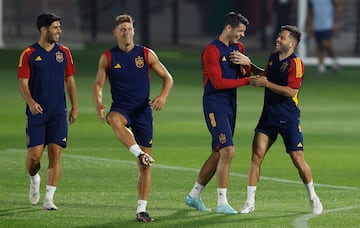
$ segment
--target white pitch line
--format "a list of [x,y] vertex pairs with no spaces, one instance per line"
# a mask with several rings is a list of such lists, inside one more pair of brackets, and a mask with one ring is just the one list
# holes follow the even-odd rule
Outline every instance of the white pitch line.
[[[315,217],[320,216],[318,215],[311,214],[307,214],[300,217],[299,217],[295,220],[294,221],[294,227],[297,228],[309,228],[309,226],[307,224],[308,221]],[[358,205],[355,205],[351,206],[342,208],[338,208],[326,210],[324,210],[322,214],[326,214],[334,212],[343,211],[351,210],[353,209],[360,208],[360,206]]]
[[[107,158],[96,157],[86,156],[75,155],[64,153],[61,156],[73,158],[77,158],[91,160],[97,160],[111,162],[115,162],[127,164],[136,164],[135,161],[123,160],[122,160]],[[201,169],[189,168],[179,167],[166,165],[156,164],[157,163],[153,164],[154,169],[155,167],[159,168],[184,171],[199,172],[200,170]],[[304,184],[300,181],[297,181],[278,178],[262,176],[260,176],[260,179],[263,180],[278,182],[284,183],[297,184]],[[360,188],[356,187],[346,186],[340,186],[316,183],[315,186],[336,189],[340,189],[351,190],[360,191]],[[14,148],[10,148],[6,150],[12,152],[26,152],[26,150],[22,149]],[[235,176],[247,178],[247,175],[238,173],[230,173],[231,176]]]
[[[65,154],[64,156],[72,158],[92,160],[98,160],[110,162],[114,162],[128,164],[137,164],[133,161],[104,158],[94,157]],[[320,215],[306,214],[306,215],[296,218],[293,223],[295,228],[309,228],[307,222],[313,218]],[[156,168],[160,168],[167,169],[184,171],[199,172],[200,170],[198,169],[164,165],[158,164],[154,164],[153,167]],[[298,184],[303,184],[302,182],[277,178],[265,177],[261,176],[261,179],[265,180],[285,183]],[[322,184],[318,184],[315,186],[322,186],[320,187],[339,189],[354,190],[358,191],[360,188],[345,186],[338,186]],[[323,214],[334,212],[354,209],[360,207],[360,206],[350,206],[343,208],[338,208],[326,210],[323,211]],[[247,178],[247,175],[242,174],[238,173],[232,173],[229,175],[242,177]]]
[[[91,160],[101,161],[112,162],[127,164],[137,164],[133,161],[125,160],[121,160],[106,158],[86,156],[67,154],[64,153],[62,156],[71,158]],[[320,215],[308,214],[301,216],[294,220],[294,228],[309,228],[307,222],[313,218],[314,218]],[[160,168],[167,169],[184,171],[199,172],[200,170],[198,169],[164,165],[158,164],[154,164],[153,167],[156,168]],[[279,182],[285,183],[298,184],[303,184],[302,182],[277,178],[267,177],[261,176],[261,179],[264,180]],[[316,186],[328,188],[339,189],[352,190],[359,191],[360,188],[347,186],[339,186],[323,184],[316,184]],[[329,209],[330,210],[324,210],[322,214],[332,213],[333,212],[351,210],[360,207],[359,205],[354,205],[349,207]],[[247,178],[247,175],[242,174],[238,173],[231,173],[229,175],[242,177]],[[19,152],[24,152],[24,150],[13,148],[6,151]]]
[[[136,164],[135,161],[124,160],[120,160],[107,158],[93,157],[89,156],[85,156],[66,154],[64,152],[63,156],[67,157],[76,158],[80,158],[90,160],[95,160],[108,161],[121,163],[130,164]],[[201,169],[192,168],[188,168],[173,166],[157,164],[153,164],[152,167],[155,168],[160,168],[167,169],[184,171],[199,172],[200,170]],[[297,181],[278,178],[269,177],[261,176],[260,179],[263,180],[278,182],[294,184],[299,184],[303,185],[302,181]],[[342,189],[360,191],[360,188],[356,187],[344,186],[339,186],[324,184],[315,184],[315,187],[316,186],[335,189]],[[230,173],[231,176],[235,176],[247,178],[247,175],[238,173]]]

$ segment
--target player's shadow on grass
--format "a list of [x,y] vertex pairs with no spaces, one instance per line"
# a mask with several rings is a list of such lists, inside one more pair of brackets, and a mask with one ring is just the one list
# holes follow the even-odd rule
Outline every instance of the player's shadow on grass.
[[34,212],[42,209],[35,207],[21,207],[17,208],[12,208],[0,210],[0,217],[6,216],[17,215],[27,213]]
[[[161,214],[162,209],[166,215],[161,216],[158,215],[154,216],[155,221],[150,225],[153,227],[204,227],[218,225],[222,227],[241,227],[247,224],[253,224],[253,221],[255,221],[259,224],[263,223],[268,225],[269,221],[274,222],[278,219],[282,219],[288,217],[297,217],[307,213],[296,211],[277,211],[270,215],[268,211],[267,211],[265,216],[264,213],[260,212],[249,214],[235,214],[231,215],[223,214],[217,214],[213,211],[207,212],[202,212],[194,210],[190,208],[183,209],[177,210],[166,208],[158,208],[157,214]],[[130,218],[125,220],[120,220],[108,223],[91,225],[86,227],[93,228],[97,228],[104,227],[108,228],[115,227],[142,227],[147,224],[136,222],[134,218]],[[169,211],[173,211],[173,213],[169,214]],[[80,227],[84,227],[86,226],[78,226]]]

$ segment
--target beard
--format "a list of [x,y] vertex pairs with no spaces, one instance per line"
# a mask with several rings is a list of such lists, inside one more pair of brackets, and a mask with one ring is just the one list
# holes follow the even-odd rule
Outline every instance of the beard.
[[285,53],[289,51],[290,49],[290,47],[286,45],[278,44],[279,45],[275,45],[275,51],[282,53]]
[[55,43],[56,42],[53,38],[53,35],[51,33],[47,32],[45,38],[46,42],[50,43],[51,44]]
[[233,38],[229,40],[229,44],[231,45],[236,43],[239,42],[240,38],[241,37],[236,37],[238,36],[234,37]]

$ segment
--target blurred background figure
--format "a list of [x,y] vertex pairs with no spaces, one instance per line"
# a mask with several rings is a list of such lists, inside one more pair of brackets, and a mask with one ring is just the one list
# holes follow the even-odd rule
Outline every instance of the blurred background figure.
[[308,11],[306,25],[306,29],[308,34],[314,33],[313,34],[315,38],[317,47],[318,67],[318,73],[323,75],[326,71],[326,67],[324,61],[326,52],[330,58],[331,57],[333,62],[331,65],[332,71],[337,72],[339,65],[336,59],[336,55],[335,50],[332,43],[332,38],[334,34],[338,31],[339,27],[340,4],[339,0],[309,0],[308,5]]
[[[123,0],[119,1],[107,0],[98,1],[94,0],[64,0],[60,1],[52,0],[18,0],[14,1],[5,0],[0,15],[1,20],[0,25],[0,44],[3,37],[3,47],[22,47],[38,38],[37,32],[32,29],[33,24],[26,18],[35,18],[39,12],[51,11],[63,16],[63,23],[66,27],[66,31],[62,35],[62,42],[72,50],[86,48],[90,45],[104,44],[109,45],[113,43],[112,29],[110,22],[119,12],[128,12],[138,22],[136,40],[144,45],[153,48],[188,48],[202,50],[204,44],[213,39],[222,28],[223,24],[218,19],[227,13],[239,9],[246,13],[251,25],[247,30],[246,35],[248,39],[243,40],[247,52],[251,53],[258,52],[267,55],[268,51],[273,48],[274,41],[273,36],[277,34],[280,25],[289,24],[298,26],[302,29],[307,29],[304,25],[307,17],[307,5],[309,1],[297,0],[270,0],[266,1],[260,0],[245,1],[233,0],[224,1],[210,0],[188,0],[184,1],[178,0]],[[332,42],[336,43],[336,52],[337,62],[343,67],[351,65],[360,65],[360,1],[356,0],[341,1],[341,11],[346,12],[341,14],[341,26],[333,38]],[[309,43],[301,42],[298,47],[297,53],[301,56],[307,66],[318,65],[315,39],[311,39]],[[29,11],[28,8],[35,8],[40,11]],[[308,29],[312,31],[311,22]],[[324,63],[328,64],[327,56]],[[314,2],[317,4],[323,0]],[[20,3],[23,7],[19,8]]]
[[[293,6],[293,0],[272,0],[267,2],[270,4],[268,8],[269,9],[274,12],[275,12],[275,16],[276,18],[273,23],[274,27],[273,34],[273,40],[275,40],[277,36],[280,31],[281,26],[293,23],[290,17],[292,8]],[[271,14],[271,12],[268,13]]]

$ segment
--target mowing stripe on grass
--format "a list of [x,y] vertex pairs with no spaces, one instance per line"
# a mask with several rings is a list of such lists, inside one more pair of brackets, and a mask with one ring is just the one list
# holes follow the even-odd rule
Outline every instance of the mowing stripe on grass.
[[[135,161],[124,160],[120,160],[107,158],[96,157],[67,154],[63,154],[63,156],[71,158],[76,158],[90,160],[94,160],[117,162],[127,164],[136,164]],[[157,164],[153,164],[152,168],[160,168],[167,169],[185,171],[198,172],[201,170],[199,169],[193,168],[189,168],[173,166]],[[270,181],[286,183],[295,184],[299,184],[303,185],[304,184],[300,181],[296,181],[270,177],[261,176],[261,180],[266,180]],[[360,188],[347,186],[339,186],[324,184],[315,184],[316,186],[335,189],[342,189],[360,191]],[[230,175],[235,176],[247,178],[247,174],[234,173],[230,173]]]
[[[108,158],[97,157],[87,156],[74,155],[72,154],[63,153],[63,157],[75,158],[77,159],[94,160],[99,161],[114,162],[126,164],[132,164],[136,165],[135,161],[123,160],[114,159]],[[201,170],[199,169],[193,168],[189,168],[173,166],[157,164],[153,164],[152,168],[160,168],[167,169],[185,171],[198,172]],[[261,176],[261,180],[264,180],[277,182],[295,184],[299,184],[303,185],[302,181],[297,181],[278,178],[271,177]],[[360,191],[360,188],[356,187],[346,186],[340,186],[316,183],[315,186],[324,187],[324,188],[341,189],[349,190]],[[26,152],[26,150],[22,149],[14,148],[10,148],[5,151],[12,152]],[[235,176],[240,177],[247,178],[247,174],[234,173],[230,173],[231,176]]]
[[[96,161],[113,162],[123,164],[130,164],[136,166],[136,161],[122,160],[107,158],[87,156],[76,155],[70,154],[63,154],[63,157],[74,159],[81,159],[91,161]],[[307,225],[308,221],[320,215],[306,214],[295,219],[293,223],[295,228],[308,228],[309,226]],[[173,166],[157,164],[153,164],[153,168],[158,168],[165,169],[183,171],[198,172],[201,170],[194,168],[189,168]],[[262,180],[278,182],[293,184],[303,184],[302,182],[277,178],[260,176]],[[327,188],[338,189],[352,190],[359,191],[360,188],[347,186],[339,186],[324,184],[316,184],[316,186]],[[336,208],[323,211],[323,214],[326,214],[334,212],[351,210],[353,209],[360,208],[359,204],[341,208]],[[26,150],[22,149],[12,148],[5,151],[10,152],[26,153]],[[229,175],[247,178],[247,175],[238,173],[232,173]]]
[[[97,160],[109,162],[115,162],[129,164],[137,164],[133,161],[104,158],[94,157],[65,154],[66,157],[73,158],[91,160]],[[310,228],[307,224],[309,220],[320,215],[307,214],[298,218],[294,220],[294,228]],[[184,171],[199,172],[199,169],[192,168],[188,168],[172,166],[158,164],[154,164],[153,167],[156,168],[168,169],[175,170]],[[294,184],[303,184],[302,182],[277,178],[260,176],[262,180],[264,180]],[[339,189],[354,190],[359,192],[360,188],[347,186],[338,186],[323,184],[316,184],[316,186],[328,188]],[[360,206],[356,205],[343,208],[336,208],[323,211],[323,214],[340,211],[351,210],[360,207]],[[230,175],[235,176],[247,178],[247,175],[238,173],[230,173]]]

